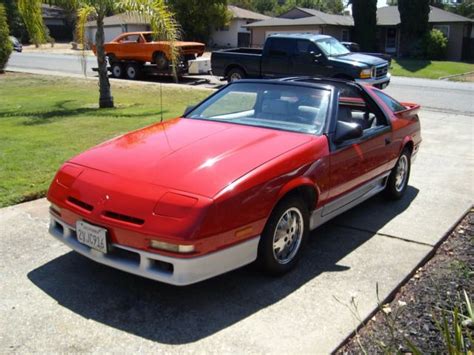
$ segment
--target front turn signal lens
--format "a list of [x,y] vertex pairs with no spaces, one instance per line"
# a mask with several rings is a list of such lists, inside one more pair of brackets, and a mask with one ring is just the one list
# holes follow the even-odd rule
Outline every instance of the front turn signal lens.
[[363,79],[367,79],[372,77],[372,69],[363,69],[360,73],[360,78]]
[[150,243],[150,247],[157,249],[173,252],[178,253],[191,253],[195,251],[195,246],[193,245],[182,245],[174,244],[156,240],[151,240]]

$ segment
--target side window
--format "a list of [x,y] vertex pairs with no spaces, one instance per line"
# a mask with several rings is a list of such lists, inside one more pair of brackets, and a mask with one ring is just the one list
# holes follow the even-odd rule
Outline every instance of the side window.
[[297,40],[296,43],[295,54],[297,55],[308,54],[312,51],[315,55],[320,53],[320,51],[314,43],[310,41],[306,40]]
[[407,108],[394,99],[390,97],[382,92],[378,91],[375,91],[376,95],[394,112],[397,112],[402,111],[406,109]]
[[276,56],[285,57],[290,55],[292,51],[292,44],[294,41],[289,40],[282,38],[272,38],[274,39],[269,39],[270,43],[269,44],[268,54],[272,56]]
[[378,109],[374,110],[366,101],[359,91],[352,87],[348,86],[341,88],[340,92],[338,110],[338,121],[350,122],[359,124],[362,128],[365,134],[371,134],[369,133],[378,129],[378,128],[387,126],[388,122],[382,112]]
[[123,37],[118,41],[121,43],[138,43],[140,39],[140,36],[138,35],[130,35]]

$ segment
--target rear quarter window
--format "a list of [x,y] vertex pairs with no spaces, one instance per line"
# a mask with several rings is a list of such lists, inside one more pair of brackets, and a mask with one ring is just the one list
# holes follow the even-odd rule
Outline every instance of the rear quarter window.
[[380,91],[375,91],[374,89],[375,94],[394,112],[397,112],[401,111],[406,110],[406,107],[405,107],[397,101],[389,96]]

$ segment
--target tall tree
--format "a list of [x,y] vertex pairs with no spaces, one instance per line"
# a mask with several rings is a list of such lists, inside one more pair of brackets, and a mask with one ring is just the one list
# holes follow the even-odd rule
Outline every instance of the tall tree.
[[400,14],[401,26],[401,55],[417,56],[423,56],[424,49],[423,48],[423,42],[429,31],[430,0],[419,0],[415,1],[411,0],[398,0],[398,9]]
[[377,14],[377,0],[351,0],[349,2],[352,6],[352,14],[354,21],[354,32],[355,40],[359,43],[362,50],[365,51],[374,51],[376,46],[376,36]]
[[109,82],[106,57],[104,49],[104,18],[111,13],[117,13],[124,12],[137,14],[150,23],[152,31],[159,37],[163,39],[171,42],[172,52],[172,62],[175,63],[177,55],[177,49],[173,46],[179,35],[179,30],[176,21],[167,6],[165,0],[51,0],[47,1],[35,0],[19,0],[18,5],[29,33],[33,40],[44,43],[46,39],[45,27],[42,19],[41,4],[46,3],[59,6],[70,9],[75,8],[78,14],[77,29],[79,41],[85,44],[85,25],[88,20],[95,19],[97,27],[96,38],[97,57],[99,81],[99,108],[106,108],[113,107],[114,103]]
[[181,26],[183,35],[185,39],[207,42],[214,27],[215,28],[220,28],[228,24],[231,18],[231,14],[227,10],[227,0],[195,0],[191,1],[187,0],[167,0],[168,3],[171,9],[175,12],[177,21]]
[[19,13],[17,4],[15,0],[0,0],[0,4],[3,4],[6,12],[8,25],[10,30],[10,34],[14,36],[24,43],[28,42],[29,39],[27,31],[23,21]]
[[6,12],[3,4],[0,4],[0,74],[4,72],[4,69],[8,61],[10,55],[12,51],[12,44],[9,39],[9,29],[6,17]]

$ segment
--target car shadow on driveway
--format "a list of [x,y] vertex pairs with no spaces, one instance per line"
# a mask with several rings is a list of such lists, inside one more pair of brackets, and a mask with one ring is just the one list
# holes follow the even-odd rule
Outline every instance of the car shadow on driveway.
[[[119,271],[94,262],[74,252],[70,252],[55,259],[30,272],[27,276],[33,283],[63,306],[81,316],[136,335],[145,338],[165,344],[186,344],[209,336],[283,299],[308,282],[324,273],[343,272],[351,267],[339,264],[339,261],[373,237],[376,233],[362,232],[339,227],[334,223],[330,222],[312,232],[304,256],[295,270],[279,278],[266,276],[251,265],[215,278],[188,287],[177,287],[153,281]],[[409,206],[418,193],[417,189],[410,187],[404,198],[396,203],[396,207],[376,197],[358,208],[364,208],[368,214],[381,210],[379,225],[383,225],[392,219]],[[340,217],[349,216],[353,212],[349,211]]]

